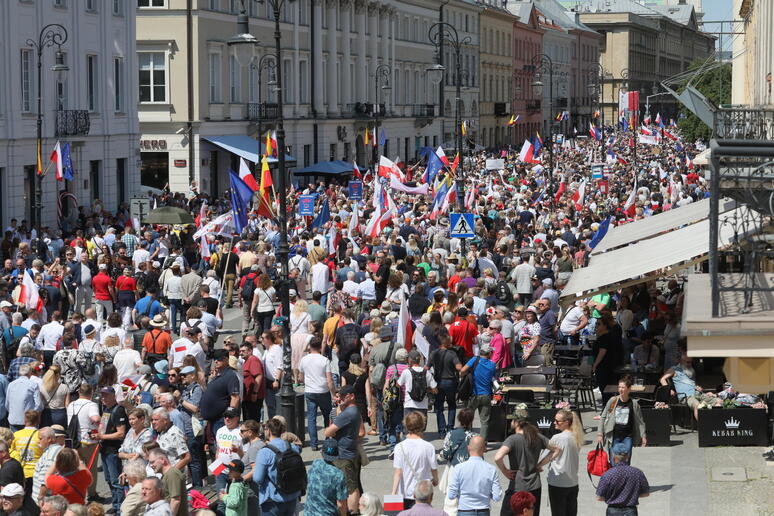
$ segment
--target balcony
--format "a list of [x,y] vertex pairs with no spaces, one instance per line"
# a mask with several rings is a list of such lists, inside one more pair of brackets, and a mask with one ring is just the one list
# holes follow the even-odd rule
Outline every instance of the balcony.
[[536,100],[534,101],[530,101],[526,103],[526,110],[528,114],[534,114],[540,112],[541,108],[541,102],[540,100]]
[[739,140],[774,140],[774,110],[755,109],[738,107],[717,109],[714,115],[714,130],[716,138]]
[[90,118],[88,110],[60,110],[56,112],[55,137],[78,136],[84,136],[89,134],[90,128]]
[[343,115],[358,119],[367,119],[374,118],[377,116],[382,117],[386,117],[386,109],[385,104],[378,104],[363,102],[358,102],[353,104],[347,104]]
[[412,106],[412,116],[420,118],[435,118],[435,105],[431,104],[416,104]]
[[260,103],[247,103],[247,119],[252,121],[257,120],[275,120],[278,116],[279,112],[277,103],[267,103],[264,102]]

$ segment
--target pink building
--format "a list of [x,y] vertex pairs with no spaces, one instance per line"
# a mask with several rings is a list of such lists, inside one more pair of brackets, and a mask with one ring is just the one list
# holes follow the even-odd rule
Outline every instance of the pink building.
[[541,127],[541,100],[534,94],[532,84],[534,77],[533,57],[543,52],[542,40],[544,31],[540,27],[533,2],[514,2],[509,5],[509,9],[519,17],[519,21],[514,22],[513,37],[514,47],[513,56],[513,71],[511,95],[511,112],[520,116],[520,120],[511,130],[511,143],[518,147],[527,138],[534,136]]

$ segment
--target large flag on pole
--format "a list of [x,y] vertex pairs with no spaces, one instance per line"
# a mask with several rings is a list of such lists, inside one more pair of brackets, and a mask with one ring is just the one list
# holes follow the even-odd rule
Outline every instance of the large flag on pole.
[[624,213],[628,216],[633,218],[636,213],[636,204],[635,204],[637,188],[637,182],[635,178],[635,182],[631,192],[623,208]]
[[258,190],[258,185],[244,158],[240,157],[239,177],[254,191]]
[[260,215],[267,217],[273,217],[274,213],[272,208],[270,195],[269,192],[271,190],[273,183],[271,173],[266,156],[264,156],[262,160],[261,175],[261,182],[258,188],[258,206],[256,211]]
[[59,141],[57,141],[52,152],[50,156],[50,161],[54,164],[55,170],[55,177],[57,181],[64,181],[64,175],[63,168],[64,166],[62,153],[62,149]]
[[229,170],[231,203],[234,223],[237,233],[241,233],[244,228],[247,224],[247,214],[250,208],[250,204],[254,193],[250,187],[245,184],[233,170]]
[[18,302],[23,303],[28,310],[34,310],[38,312],[42,311],[43,305],[42,300],[39,295],[39,288],[32,278],[27,270],[24,270],[23,278],[19,293]]
[[599,244],[606,234],[609,228],[610,222],[610,218],[608,215],[599,225],[597,230],[589,243],[589,248],[593,249]]

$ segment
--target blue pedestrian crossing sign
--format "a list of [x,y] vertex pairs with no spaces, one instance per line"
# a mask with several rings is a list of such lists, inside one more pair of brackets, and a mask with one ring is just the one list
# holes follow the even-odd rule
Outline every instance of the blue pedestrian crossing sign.
[[450,213],[450,220],[451,226],[450,233],[450,237],[455,238],[472,238],[475,236],[474,231],[474,214],[470,213]]

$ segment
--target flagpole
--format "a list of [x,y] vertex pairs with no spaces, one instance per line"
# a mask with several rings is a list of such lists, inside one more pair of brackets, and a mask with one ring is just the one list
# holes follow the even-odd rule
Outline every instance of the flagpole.
[[[223,298],[222,300],[225,291],[224,286],[226,277],[228,273],[228,267],[234,245],[234,240],[235,236],[232,235],[230,244],[225,264],[223,269],[224,273],[221,279],[221,283],[220,288],[221,289],[220,296],[220,301],[222,305]],[[233,300],[229,299],[226,304],[230,304]],[[236,282],[236,273],[235,275],[235,284]]]

